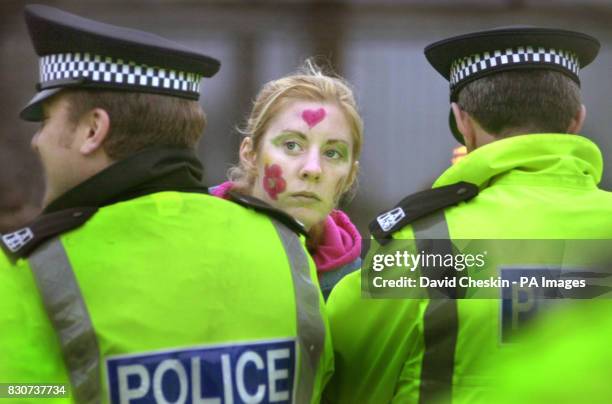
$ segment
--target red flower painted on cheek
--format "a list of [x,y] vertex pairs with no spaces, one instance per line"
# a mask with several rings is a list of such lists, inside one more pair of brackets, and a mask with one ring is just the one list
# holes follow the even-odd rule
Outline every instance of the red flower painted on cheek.
[[271,199],[276,200],[279,193],[282,193],[286,188],[286,182],[282,176],[282,170],[280,166],[276,164],[270,166],[266,164],[264,168],[263,188],[267,192]]

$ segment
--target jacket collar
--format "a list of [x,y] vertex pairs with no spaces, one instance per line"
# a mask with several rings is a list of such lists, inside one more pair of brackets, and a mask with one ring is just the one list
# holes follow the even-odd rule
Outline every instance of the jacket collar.
[[207,188],[202,184],[203,168],[193,150],[184,148],[152,147],[141,151],[123,160],[117,162],[68,191],[52,202],[44,209],[43,214],[45,214],[76,207],[101,207],[122,201],[157,192],[168,191],[207,193]]
[[470,153],[463,159],[445,171],[436,181],[433,186],[435,188],[463,181],[472,183],[483,189],[493,180],[512,171],[514,175],[520,173],[533,176],[541,174],[573,175],[582,177],[594,186],[601,181],[603,169],[603,161],[601,153],[597,146],[587,138],[581,136],[569,134],[531,134],[511,137],[499,140],[479,148]]

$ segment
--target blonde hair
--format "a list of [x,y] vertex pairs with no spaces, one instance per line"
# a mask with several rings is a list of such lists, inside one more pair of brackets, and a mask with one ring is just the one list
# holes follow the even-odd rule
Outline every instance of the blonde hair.
[[[342,78],[332,73],[326,73],[311,59],[307,59],[302,67],[295,73],[269,82],[264,85],[253,102],[253,106],[244,127],[237,129],[245,138],[251,138],[253,151],[259,150],[261,142],[271,120],[289,103],[296,100],[302,100],[334,103],[340,108],[349,124],[353,141],[352,162],[356,162],[361,152],[363,140],[363,122],[359,113],[353,92],[349,84]],[[228,170],[228,178],[235,183],[237,188],[245,192],[249,191],[254,184],[255,176],[239,163]],[[356,180],[350,190],[346,193],[350,194],[354,193],[356,186]],[[351,170],[357,170],[356,164]],[[357,178],[356,171],[352,177]]]

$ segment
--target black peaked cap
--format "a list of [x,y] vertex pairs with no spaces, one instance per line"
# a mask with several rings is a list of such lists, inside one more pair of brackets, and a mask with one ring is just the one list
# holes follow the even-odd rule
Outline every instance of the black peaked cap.
[[[565,74],[579,84],[578,70],[590,64],[596,57],[600,48],[600,42],[595,38],[586,34],[569,30],[528,26],[514,26],[497,28],[461,35],[438,41],[427,46],[424,51],[426,57],[429,62],[445,79],[452,81],[451,69],[454,63],[477,54],[483,60],[483,54],[498,51],[505,55],[506,50],[513,50],[518,56],[519,62],[500,63],[500,59],[491,57],[494,61],[481,62],[487,67],[481,67],[478,61],[472,60],[473,70],[469,71],[469,62],[462,71],[468,74],[454,77],[455,82],[451,84],[451,101],[456,101],[456,97],[462,87],[470,82],[497,72],[524,69],[546,69],[558,71]],[[544,49],[545,53],[554,49],[558,56],[563,51],[567,57],[563,64],[546,62],[542,52],[536,58],[528,52],[517,50],[528,47],[535,49],[534,53],[538,53],[539,48]],[[449,118],[449,124],[454,137],[462,144],[464,139],[457,129],[455,121],[451,111]],[[548,53],[554,57],[555,53]]]
[[519,46],[529,46],[568,50],[574,52],[578,57],[582,68],[593,62],[599,51],[601,43],[595,38],[586,34],[568,30],[523,26],[505,27],[465,34],[438,41],[427,46],[424,51],[428,61],[445,79],[449,80],[451,65],[456,60],[474,54],[496,50],[502,50]]
[[21,118],[30,121],[42,121],[42,102],[67,87],[119,90],[160,94],[195,100],[199,99],[199,83],[201,77],[211,77],[219,71],[220,61],[198,51],[148,32],[107,24],[78,16],[52,7],[41,5],[26,5],[25,10],[25,19],[33,46],[41,61],[41,78],[37,86],[38,92],[20,113]]
[[25,19],[35,51],[40,56],[71,52],[89,52],[121,58],[144,64],[187,71],[200,74],[206,77],[211,77],[218,72],[221,64],[218,60],[182,45],[154,34],[142,31],[108,24],[85,18],[51,7],[43,5],[26,5],[25,10]]

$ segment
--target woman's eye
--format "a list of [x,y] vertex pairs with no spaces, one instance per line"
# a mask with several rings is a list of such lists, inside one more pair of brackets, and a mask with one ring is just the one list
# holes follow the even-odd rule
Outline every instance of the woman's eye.
[[330,149],[332,150],[328,150],[324,153],[326,157],[333,159],[338,159],[342,158],[342,154],[336,150]]
[[293,141],[288,141],[284,143],[286,149],[290,151],[299,151],[301,148],[299,144],[297,142]]

